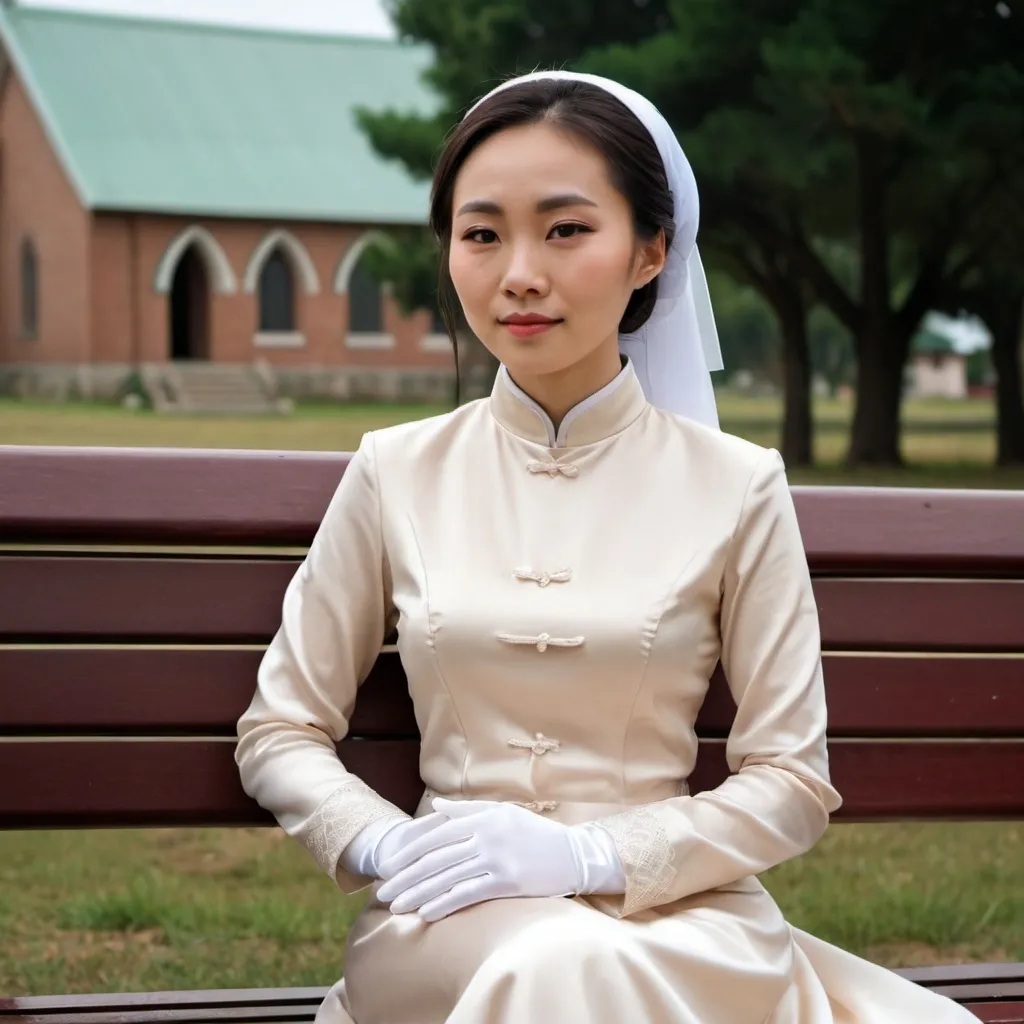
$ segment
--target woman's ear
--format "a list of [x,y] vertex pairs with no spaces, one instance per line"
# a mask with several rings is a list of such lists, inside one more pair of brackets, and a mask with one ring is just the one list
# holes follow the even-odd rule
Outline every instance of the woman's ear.
[[664,268],[667,256],[666,239],[664,230],[659,230],[656,236],[648,242],[643,242],[638,246],[635,264],[635,272],[634,289],[638,289],[650,283]]

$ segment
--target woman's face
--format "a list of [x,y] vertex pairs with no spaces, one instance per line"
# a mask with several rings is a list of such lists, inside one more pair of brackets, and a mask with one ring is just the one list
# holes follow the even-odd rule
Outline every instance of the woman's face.
[[470,328],[517,379],[560,373],[586,361],[611,358],[618,365],[618,326],[632,292],[654,278],[664,265],[664,236],[648,244],[637,243],[629,201],[612,186],[604,157],[586,143],[545,123],[507,129],[484,142],[467,158],[455,182],[449,270]]

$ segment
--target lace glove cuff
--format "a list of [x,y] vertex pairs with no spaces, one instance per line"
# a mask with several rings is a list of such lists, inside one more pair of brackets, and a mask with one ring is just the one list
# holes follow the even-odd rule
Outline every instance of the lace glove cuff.
[[285,826],[287,831],[296,838],[307,848],[321,868],[347,893],[355,892],[369,884],[369,877],[353,875],[345,871],[340,862],[341,854],[359,832],[380,820],[406,820],[407,814],[378,794],[356,777],[350,776],[328,796],[306,820],[296,827]]

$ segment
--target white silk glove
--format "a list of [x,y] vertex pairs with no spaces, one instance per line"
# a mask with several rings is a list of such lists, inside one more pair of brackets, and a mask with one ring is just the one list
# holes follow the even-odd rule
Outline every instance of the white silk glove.
[[625,876],[611,837],[598,827],[562,825],[514,804],[488,801],[454,801],[435,797],[431,805],[449,821],[404,844],[396,854],[380,861],[380,875],[387,880],[377,891],[377,900],[389,904],[393,914],[417,911],[424,921],[434,922],[464,908],[486,900],[513,897],[558,897],[584,893],[625,891]]
[[342,867],[351,874],[364,877],[380,877],[380,867],[383,862],[394,855],[407,843],[428,833],[448,820],[444,815],[435,812],[419,818],[389,818],[381,819],[362,829],[349,843],[342,852],[339,862]]

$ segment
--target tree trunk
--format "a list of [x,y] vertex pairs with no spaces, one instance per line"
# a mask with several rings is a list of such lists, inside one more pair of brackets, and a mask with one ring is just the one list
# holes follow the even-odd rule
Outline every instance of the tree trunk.
[[1022,362],[1021,347],[1024,340],[1024,294],[1014,290],[993,303],[987,321],[993,336],[992,351],[993,362],[997,373],[997,464],[1001,466],[1024,465],[1024,387],[1022,383]]
[[811,364],[808,340],[806,308],[796,288],[784,304],[775,304],[783,342],[784,386],[784,414],[782,434],[782,454],[787,467],[813,465],[813,424],[811,402]]
[[868,465],[898,466],[902,464],[900,448],[900,416],[905,355],[910,340],[891,337],[891,332],[879,327],[876,331],[858,340],[858,360],[855,411],[846,463],[851,466]]
[[897,338],[891,307],[891,288],[886,184],[881,155],[875,140],[865,137],[858,140],[858,216],[860,228],[862,292],[864,316],[856,343],[858,359],[856,403],[847,461],[849,465],[900,465],[900,412],[904,359],[909,339]]
[[770,245],[751,249],[742,247],[731,250],[730,255],[741,269],[746,283],[755,289],[776,315],[782,342],[782,368],[784,404],[781,444],[781,453],[787,467],[813,465],[813,423],[811,403],[811,359],[809,339],[807,305],[799,277]]

